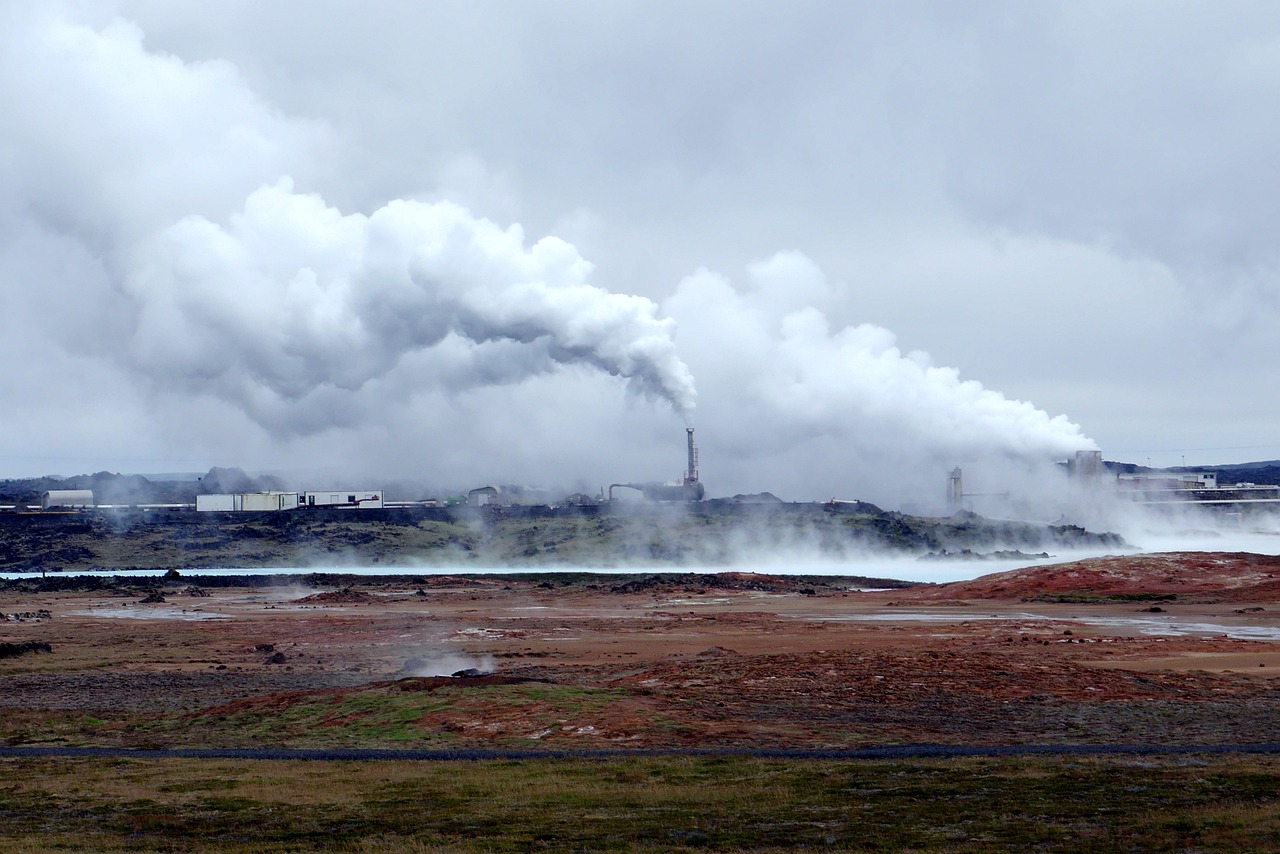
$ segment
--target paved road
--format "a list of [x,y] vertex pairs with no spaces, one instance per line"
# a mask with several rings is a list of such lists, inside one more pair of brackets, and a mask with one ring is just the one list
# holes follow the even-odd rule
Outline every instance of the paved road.
[[804,761],[903,759],[972,757],[1149,755],[1154,756],[1197,754],[1280,754],[1280,743],[1229,745],[1091,745],[1087,744],[964,746],[938,745],[906,745],[844,750],[734,749],[576,750],[423,750],[251,748],[231,749],[144,749],[72,747],[0,747],[0,758],[207,759],[298,761],[420,761],[433,762],[640,758],[663,757],[721,757],[799,760]]

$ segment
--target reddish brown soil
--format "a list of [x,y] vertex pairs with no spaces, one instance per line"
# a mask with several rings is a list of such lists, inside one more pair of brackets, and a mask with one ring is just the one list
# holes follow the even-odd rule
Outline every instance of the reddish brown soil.
[[1065,595],[1109,597],[1160,595],[1204,597],[1237,602],[1274,601],[1280,597],[1280,557],[1237,553],[1200,553],[1188,552],[1099,558],[1045,567],[1034,567],[986,576],[972,581],[949,584],[916,594],[928,599],[1032,599]]
[[[84,715],[121,721],[150,716],[183,716],[204,744],[230,743],[209,721],[245,710],[274,715],[316,698],[391,697],[409,689],[443,699],[414,724],[424,733],[447,733],[455,745],[840,747],[882,743],[1229,743],[1274,741],[1280,724],[1280,640],[1280,595],[1270,596],[1280,561],[1251,555],[1190,554],[1111,558],[1004,573],[960,584],[872,593],[812,587],[786,578],[736,574],[614,585],[607,578],[564,584],[503,579],[416,579],[409,583],[376,582],[335,595],[302,589],[205,589],[203,597],[166,589],[164,605],[100,593],[0,595],[0,611],[51,615],[46,619],[0,624],[0,642],[48,642],[54,651],[0,661],[0,708],[9,741],[38,741],[38,719]],[[567,711],[494,693],[516,689],[527,680],[585,690],[598,699]],[[491,677],[463,679],[421,675],[429,665],[444,674],[472,666],[494,671]],[[1157,604],[1105,598],[1146,594],[1177,595]],[[348,727],[353,719],[334,717],[324,728]],[[1267,639],[1233,639],[1223,635],[1252,633]],[[1041,601],[1046,596],[1086,601]]]

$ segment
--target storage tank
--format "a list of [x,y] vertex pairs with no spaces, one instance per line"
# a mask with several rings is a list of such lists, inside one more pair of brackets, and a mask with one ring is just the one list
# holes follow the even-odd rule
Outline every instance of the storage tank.
[[74,509],[91,508],[95,506],[93,492],[89,490],[52,490],[41,493],[41,506],[43,510],[58,509]]

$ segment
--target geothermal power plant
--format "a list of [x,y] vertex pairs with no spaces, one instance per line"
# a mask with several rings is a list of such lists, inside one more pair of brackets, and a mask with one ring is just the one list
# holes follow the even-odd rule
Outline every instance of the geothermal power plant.
[[[25,505],[0,505],[0,512],[76,513],[96,509],[134,509],[231,513],[345,510],[359,511],[421,507],[500,507],[516,505],[585,506],[631,502],[677,504],[701,503],[707,496],[701,477],[694,427],[684,428],[685,469],[679,478],[669,481],[618,481],[601,488],[597,495],[578,493],[568,496],[520,487],[480,486],[452,496],[409,501],[388,501],[384,489],[342,488],[297,490],[273,489],[202,493],[187,502],[161,503],[102,501],[90,488],[50,489],[40,495],[38,508],[30,501]],[[1129,464],[1105,463],[1099,450],[1079,451],[1062,464],[1070,487],[1074,492],[1159,510],[1194,506],[1231,515],[1280,507],[1280,486],[1248,482],[1220,483],[1217,473],[1210,471],[1148,469]],[[945,503],[923,507],[909,506],[903,509],[912,516],[942,516],[967,511],[1002,514],[1011,496],[1008,491],[970,491],[966,486],[965,473],[958,465],[946,473]]]
[[[1280,505],[1280,485],[1246,482],[1220,483],[1218,474],[1212,471],[1170,470],[1148,469],[1130,465],[1114,465],[1109,467],[1098,450],[1077,451],[1064,465],[1072,486],[1085,492],[1113,497],[1131,504],[1159,509],[1173,509],[1194,506],[1220,511],[1240,513],[1252,509],[1270,509]],[[992,498],[1008,498],[1008,492],[970,492],[965,489],[963,470],[957,466],[948,474],[946,492],[947,509],[951,512],[970,509]]]
[[[497,506],[515,502],[497,486],[488,485],[470,489],[466,494],[423,501],[387,501],[383,489],[335,489],[295,491],[275,490],[198,494],[193,503],[129,504],[124,506],[138,509],[209,512],[272,512],[323,509],[372,510],[420,506],[435,507],[467,505],[476,507]],[[700,502],[706,497],[705,488],[700,479],[697,447],[692,426],[685,429],[686,466],[681,478],[668,482],[613,482],[596,497],[580,494],[570,496],[563,501],[552,500],[536,502],[584,505],[620,500],[622,492],[638,493],[646,502]],[[76,512],[100,508],[111,509],[118,505],[98,503],[91,489],[56,489],[44,491],[40,497],[39,512]],[[0,510],[21,510],[13,506],[0,506]]]
[[705,496],[705,489],[699,478],[697,449],[694,438],[694,428],[686,427],[687,453],[687,465],[683,477],[678,481],[670,483],[613,483],[608,488],[608,500],[615,500],[615,489],[629,489],[639,491],[649,501],[701,501]]

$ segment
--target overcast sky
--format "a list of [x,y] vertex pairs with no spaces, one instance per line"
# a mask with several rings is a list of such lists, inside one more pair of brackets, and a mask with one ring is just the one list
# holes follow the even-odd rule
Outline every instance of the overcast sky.
[[951,466],[989,487],[1081,450],[1100,447],[1108,459],[1188,465],[1280,458],[1276,413],[1280,275],[1280,8],[1273,3],[790,2],[122,3],[9,3],[0,8],[0,321],[7,358],[0,372],[0,476],[201,470],[215,464],[274,471],[319,467],[370,480],[405,477],[457,488],[492,482],[599,485],[680,476],[685,424],[696,426],[709,494],[771,490],[787,498],[940,498]]

